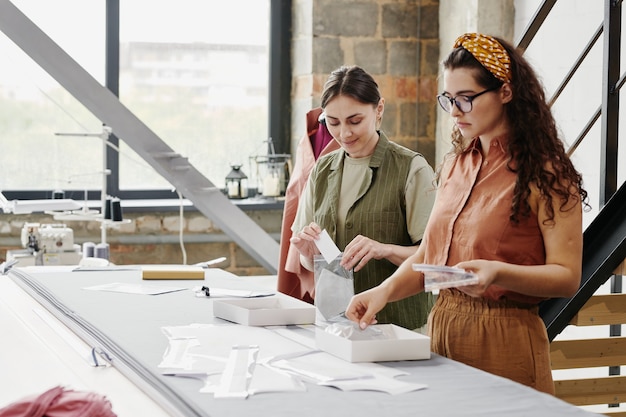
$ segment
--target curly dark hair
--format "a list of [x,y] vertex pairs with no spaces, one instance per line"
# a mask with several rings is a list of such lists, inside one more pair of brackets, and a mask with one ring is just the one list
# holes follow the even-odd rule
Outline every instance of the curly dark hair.
[[[505,40],[495,37],[507,51],[511,60],[510,67],[512,80],[510,84],[513,94],[513,99],[505,105],[505,112],[510,128],[507,150],[509,156],[508,169],[517,174],[511,210],[510,221],[517,223],[521,217],[529,217],[531,210],[528,201],[531,192],[530,183],[536,184],[542,196],[547,201],[546,208],[547,222],[554,221],[553,195],[560,200],[560,210],[564,211],[572,207],[571,202],[580,200],[588,208],[588,195],[582,184],[582,176],[575,168],[565,151],[552,113],[546,101],[544,88],[532,67],[517,49]],[[449,70],[464,68],[472,70],[477,83],[486,89],[500,87],[503,83],[484,67],[472,54],[462,47],[454,48],[442,64],[443,68]],[[454,126],[451,136],[453,148],[451,153],[457,155],[464,151],[467,144],[458,128]]]

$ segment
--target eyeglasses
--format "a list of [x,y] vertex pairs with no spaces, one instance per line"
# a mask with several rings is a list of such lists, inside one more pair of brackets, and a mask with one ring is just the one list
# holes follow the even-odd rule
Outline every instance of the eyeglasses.
[[464,113],[468,113],[472,111],[472,104],[473,100],[482,95],[488,92],[494,91],[500,88],[500,86],[487,89],[481,92],[471,96],[463,95],[458,95],[455,97],[450,97],[446,95],[442,94],[438,95],[437,98],[438,102],[444,111],[451,113],[454,104],[459,110]]

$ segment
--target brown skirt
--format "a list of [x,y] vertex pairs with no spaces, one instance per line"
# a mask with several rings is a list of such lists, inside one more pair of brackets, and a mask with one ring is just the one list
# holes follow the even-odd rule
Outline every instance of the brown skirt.
[[441,291],[430,314],[428,322],[428,331],[431,338],[431,350],[436,353],[479,369],[513,380],[541,391],[554,395],[554,384],[550,365],[549,342],[544,323],[538,314],[538,306],[507,301],[497,301],[472,297],[453,289]]

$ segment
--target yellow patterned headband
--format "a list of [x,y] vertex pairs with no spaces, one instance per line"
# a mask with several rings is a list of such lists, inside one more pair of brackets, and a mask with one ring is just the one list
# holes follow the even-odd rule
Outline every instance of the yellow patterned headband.
[[462,47],[472,54],[481,64],[485,68],[492,73],[495,77],[503,82],[511,82],[510,63],[510,58],[507,52],[501,44],[494,38],[490,36],[477,33],[467,33],[457,38],[454,45],[454,48]]

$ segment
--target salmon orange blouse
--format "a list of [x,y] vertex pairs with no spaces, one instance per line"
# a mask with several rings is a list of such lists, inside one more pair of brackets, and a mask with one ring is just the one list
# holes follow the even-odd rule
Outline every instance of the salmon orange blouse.
[[[482,154],[480,141],[476,138],[464,152],[449,159],[440,182],[436,203],[425,231],[424,240],[426,247],[424,262],[428,264],[453,266],[462,261],[477,259],[493,260],[522,265],[538,265],[545,264],[546,258],[544,244],[536,213],[531,213],[529,217],[519,216],[519,223],[515,224],[509,219],[516,176],[507,166],[506,137],[494,138],[484,158]],[[512,292],[496,285],[490,285],[484,297],[495,300],[506,299],[519,302],[535,304],[544,299]]]

